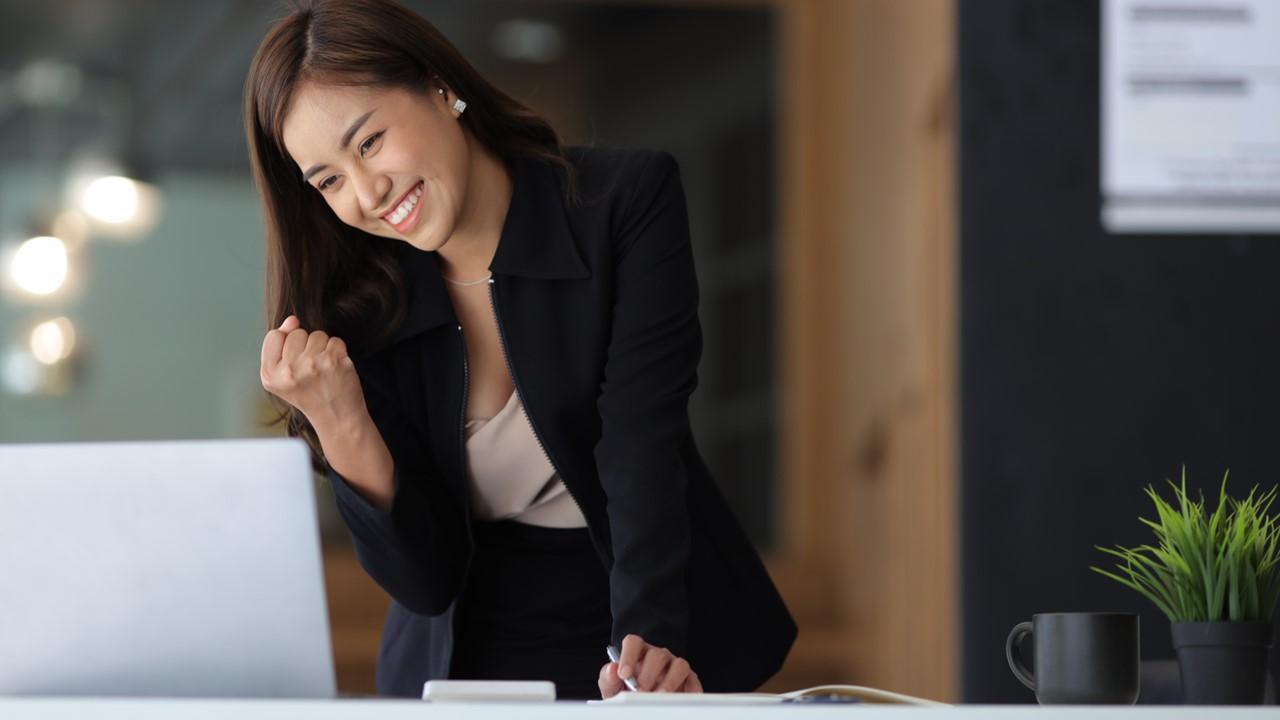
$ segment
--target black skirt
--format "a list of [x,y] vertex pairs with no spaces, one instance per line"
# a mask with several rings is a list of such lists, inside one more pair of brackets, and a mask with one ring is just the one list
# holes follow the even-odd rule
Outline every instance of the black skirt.
[[511,521],[473,521],[475,551],[455,626],[455,642],[450,677],[458,679],[549,680],[555,683],[559,699],[599,699],[598,673],[608,659],[605,649],[610,640],[611,624],[608,576],[585,527],[568,529],[539,527]]

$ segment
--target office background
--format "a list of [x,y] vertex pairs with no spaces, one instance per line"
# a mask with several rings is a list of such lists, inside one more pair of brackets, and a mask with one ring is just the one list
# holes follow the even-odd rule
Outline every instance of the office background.
[[[1227,466],[1241,484],[1275,483],[1280,474],[1272,421],[1278,344],[1269,325],[1280,296],[1269,279],[1280,263],[1272,237],[1109,236],[1100,228],[1098,180],[1098,5],[1078,0],[527,0],[407,1],[432,21],[495,83],[545,114],[572,143],[666,148],[681,161],[695,242],[707,349],[692,410],[700,445],[800,622],[798,646],[770,690],[848,681],[956,701],[1031,702],[1004,665],[1002,641],[1013,623],[1050,610],[1124,609],[1143,612],[1145,658],[1170,657],[1167,622],[1132,594],[1087,571],[1102,560],[1092,545],[1141,542],[1142,488],[1189,466],[1195,486],[1213,488]],[[0,296],[0,442],[227,437],[272,434],[256,373],[262,332],[262,226],[241,132],[240,91],[252,52],[281,4],[248,0],[188,4],[143,0],[7,0],[0,8],[0,257],[7,259],[30,236],[57,234],[68,249],[68,279],[60,290],[40,298],[6,286]],[[326,563],[340,688],[369,691],[385,596],[361,573],[319,482],[325,508]],[[117,234],[69,215],[84,182],[107,169],[149,182],[159,197],[157,221]],[[61,316],[74,327],[75,347],[65,359],[43,366],[31,356],[32,328]]]
[[1173,657],[1167,621],[1146,601],[1087,569],[1090,564],[1109,566],[1093,544],[1134,546],[1149,541],[1150,533],[1135,518],[1155,516],[1151,503],[1138,488],[1178,477],[1185,463],[1190,488],[1214,499],[1227,468],[1233,493],[1277,483],[1280,448],[1276,399],[1280,397],[1280,338],[1273,325],[1280,312],[1280,245],[1274,235],[1113,235],[1099,225],[1100,12],[1097,3],[962,0],[959,7],[960,127],[960,335],[962,459],[962,626],[969,639],[961,653],[965,693],[976,698],[1015,698],[1023,689],[1003,667],[982,660],[1000,652],[1006,630],[1032,611],[1102,609],[1141,612],[1143,657]]

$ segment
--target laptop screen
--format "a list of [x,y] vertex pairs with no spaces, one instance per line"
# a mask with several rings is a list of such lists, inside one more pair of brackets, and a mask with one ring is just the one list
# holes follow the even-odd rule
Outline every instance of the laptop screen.
[[48,695],[330,698],[335,689],[312,476],[304,443],[295,439],[181,441],[0,445],[0,687],[0,695]]

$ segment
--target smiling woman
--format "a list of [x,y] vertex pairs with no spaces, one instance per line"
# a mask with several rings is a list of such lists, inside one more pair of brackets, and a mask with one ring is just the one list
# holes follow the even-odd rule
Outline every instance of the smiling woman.
[[[438,203],[449,203],[456,218],[461,183],[468,182],[468,157],[473,151],[485,155],[486,166],[519,156],[538,156],[564,171],[572,189],[572,170],[556,133],[540,116],[485,81],[432,24],[393,3],[303,3],[267,33],[253,61],[245,87],[245,121],[252,166],[268,220],[268,304],[273,327],[294,312],[307,327],[341,328],[354,338],[363,334],[359,320],[368,309],[403,309],[403,287],[389,245],[353,242],[352,226],[374,235],[407,238],[381,219],[376,207],[359,207],[357,191],[391,193],[391,174],[362,175],[369,167],[362,156],[382,152],[380,162],[420,162],[433,173],[432,194]],[[288,427],[305,435],[315,451],[320,449],[303,416],[289,409]],[[452,228],[442,216],[434,221],[431,250],[439,247]],[[466,94],[465,116],[443,102]],[[381,130],[364,134],[353,148],[350,141],[371,121]],[[365,202],[391,202],[394,198],[365,196]],[[444,122],[440,113],[457,113],[455,122]],[[393,143],[389,154],[378,147],[385,139]],[[358,176],[341,189],[342,175]],[[389,335],[398,321],[377,329]],[[370,187],[359,184],[370,177],[381,186]],[[380,114],[374,107],[387,100]]]
[[[312,81],[299,86],[283,125],[283,139],[287,152],[305,169],[301,178],[313,186],[342,222],[370,233],[404,240],[422,250],[437,251],[455,231],[467,232],[466,223],[460,223],[461,201],[467,197],[472,163],[484,177],[477,178],[477,191],[505,178],[500,162],[468,141],[457,119],[462,114],[446,104],[446,89],[426,94],[398,89],[382,90],[328,86]],[[420,227],[421,203],[432,209]],[[484,215],[487,208],[471,205],[470,210]]]
[[[780,668],[797,628],[746,535],[728,508],[699,454],[687,414],[701,352],[697,283],[683,191],[675,159],[663,152],[566,148],[545,121],[486,82],[429,22],[388,0],[319,0],[304,4],[270,30],[253,61],[246,85],[246,133],[268,224],[269,326],[262,345],[261,383],[279,403],[290,433],[308,439],[316,467],[328,475],[364,568],[392,597],[379,655],[378,686],[383,693],[417,697],[426,679],[553,679],[561,698],[608,697],[632,682],[643,691],[753,690]],[[607,644],[621,646],[619,661],[603,662]]]

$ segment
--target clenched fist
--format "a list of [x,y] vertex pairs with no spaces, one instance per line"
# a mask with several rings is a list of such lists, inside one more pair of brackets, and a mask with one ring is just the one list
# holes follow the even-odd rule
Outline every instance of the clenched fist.
[[363,421],[368,413],[359,379],[344,342],[321,331],[309,332],[299,327],[297,316],[289,315],[279,328],[267,332],[262,347],[260,377],[264,389],[301,411],[318,431],[323,427],[336,427]]

